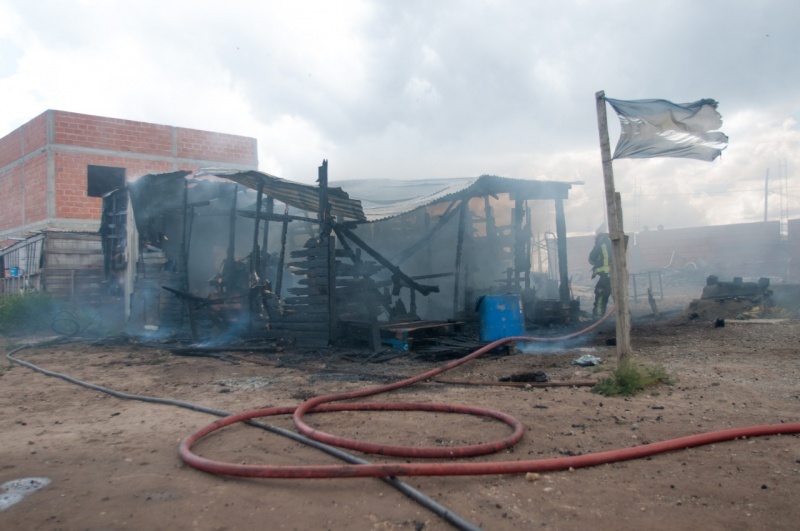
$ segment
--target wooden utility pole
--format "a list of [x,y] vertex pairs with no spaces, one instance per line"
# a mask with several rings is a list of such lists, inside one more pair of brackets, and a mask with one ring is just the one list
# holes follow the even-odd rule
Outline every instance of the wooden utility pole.
[[596,103],[604,180],[609,234],[612,243],[613,257],[613,262],[611,270],[612,292],[617,311],[616,324],[616,339],[618,367],[629,364],[631,352],[630,335],[630,311],[628,306],[626,252],[626,240],[623,227],[621,203],[620,197],[615,190],[612,161],[608,131],[605,95],[603,90],[596,93]]

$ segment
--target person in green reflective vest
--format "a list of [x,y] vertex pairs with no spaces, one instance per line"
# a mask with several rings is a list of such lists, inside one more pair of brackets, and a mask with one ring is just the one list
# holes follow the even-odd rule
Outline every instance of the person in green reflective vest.
[[592,279],[599,277],[595,287],[595,299],[593,309],[593,318],[597,319],[603,316],[606,312],[608,301],[611,294],[611,282],[610,277],[612,258],[613,260],[611,242],[609,236],[605,229],[605,226],[600,226],[596,232],[595,243],[589,255],[589,262],[592,266]]

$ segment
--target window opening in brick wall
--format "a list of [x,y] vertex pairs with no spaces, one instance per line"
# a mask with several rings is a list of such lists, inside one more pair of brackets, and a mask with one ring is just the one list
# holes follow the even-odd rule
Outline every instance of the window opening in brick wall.
[[88,165],[88,180],[87,195],[90,197],[103,197],[115,190],[124,188],[125,184],[125,168]]

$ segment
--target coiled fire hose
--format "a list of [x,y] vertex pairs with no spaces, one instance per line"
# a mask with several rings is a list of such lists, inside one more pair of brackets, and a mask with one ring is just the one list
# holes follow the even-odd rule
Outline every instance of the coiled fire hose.
[[[74,384],[122,399],[133,400],[178,407],[222,417],[231,416],[230,412],[172,399],[125,393],[77,379],[64,374],[45,369],[14,356],[19,352],[32,346],[40,347],[64,343],[63,338],[53,341],[48,341],[34,345],[27,345],[15,348],[6,354],[8,360],[50,377],[58,378]],[[449,523],[461,531],[481,531],[481,528],[408,484],[395,477],[381,477],[378,478]],[[250,425],[280,435],[307,446],[315,448],[343,461],[358,465],[370,464],[367,461],[347,453],[340,449],[323,444],[288,430],[275,426],[254,421],[246,421]],[[65,337],[74,337],[73,332]]]
[[[440,367],[394,383],[358,391],[314,397],[297,406],[268,408],[246,411],[220,419],[192,433],[179,444],[179,455],[186,464],[209,473],[233,476],[265,478],[333,478],[356,477],[474,475],[507,474],[562,470],[635,459],[671,451],[746,437],[800,433],[800,423],[749,426],[699,434],[635,447],[567,457],[517,461],[446,463],[404,463],[349,465],[311,465],[291,466],[251,465],[222,462],[202,457],[192,452],[192,446],[202,438],[229,425],[257,418],[291,414],[297,430],[306,437],[333,446],[369,453],[399,457],[452,458],[482,455],[510,448],[522,438],[524,429],[518,419],[501,412],[485,408],[444,404],[336,402],[376,395],[411,385],[453,369],[505,344],[512,342],[561,341],[585,333],[599,324],[602,320],[576,333],[556,338],[540,338],[524,336],[504,338],[490,343],[466,356]],[[417,447],[385,445],[350,439],[317,430],[305,423],[303,416],[308,413],[324,413],[338,411],[429,411],[477,415],[502,421],[512,427],[512,434],[497,441],[469,446],[449,447]],[[616,309],[612,308],[603,319],[607,318]]]

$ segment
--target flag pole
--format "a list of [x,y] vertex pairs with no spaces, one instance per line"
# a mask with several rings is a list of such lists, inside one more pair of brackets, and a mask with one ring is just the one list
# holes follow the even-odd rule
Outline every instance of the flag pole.
[[626,254],[627,240],[624,233],[620,195],[615,190],[612,161],[608,131],[605,94],[603,90],[595,94],[596,103],[606,201],[609,235],[612,243],[613,263],[611,271],[612,293],[617,310],[616,325],[616,342],[618,367],[626,365],[630,362],[631,349],[630,338],[630,313],[628,302]]

